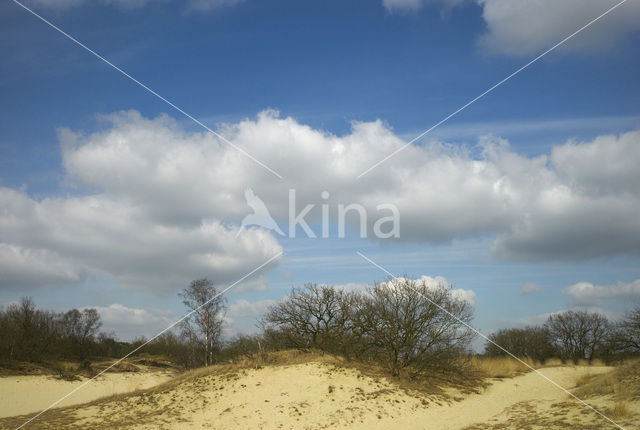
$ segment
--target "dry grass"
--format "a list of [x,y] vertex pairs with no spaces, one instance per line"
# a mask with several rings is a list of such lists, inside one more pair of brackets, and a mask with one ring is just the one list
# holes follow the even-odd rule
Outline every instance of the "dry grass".
[[637,405],[640,398],[640,360],[635,359],[622,364],[609,373],[598,375],[586,375],[575,380],[577,388],[572,392],[581,399],[590,399],[590,402],[597,404],[602,402],[607,416],[614,420],[623,420],[631,418],[637,414],[637,408],[632,408],[631,405]]
[[615,420],[629,417],[631,414],[627,401],[616,400],[613,407],[609,410],[609,417]]
[[[77,361],[61,360],[53,360],[40,363],[20,362],[6,362],[0,363],[0,376],[50,375],[69,381],[79,380],[81,376],[87,377],[91,377],[112,364],[118,360],[110,358],[108,359],[92,359],[91,364],[89,368],[81,368]],[[178,370],[177,368],[168,358],[160,356],[153,356],[146,354],[141,354],[126,359],[120,362],[108,371],[112,373],[123,372],[136,372],[145,371],[151,368],[161,368]]]
[[[546,367],[550,367],[561,366],[565,365],[561,359],[557,358],[551,358],[546,360],[545,359],[544,366]],[[568,365],[569,365],[568,361],[567,364]]]
[[[524,364],[510,357],[472,357],[472,365],[480,372],[487,377],[492,378],[510,378],[530,371],[531,369]],[[521,360],[533,368],[539,367],[541,365],[527,358]]]
[[583,398],[611,395],[618,401],[636,400],[640,399],[640,360],[632,360],[617,367],[614,371],[604,374],[596,376],[590,375],[586,375],[580,378],[575,381],[577,387],[574,392],[578,397]]
[[[493,357],[476,356],[471,359],[471,366],[486,377],[491,378],[508,378],[520,375],[528,372],[532,370],[547,367],[572,366],[604,366],[605,364],[599,360],[594,360],[590,362],[586,360],[579,360],[575,362],[571,360],[563,361],[557,358],[552,358],[548,359],[543,363],[526,358],[521,358],[522,362],[508,356]],[[589,381],[585,380],[580,386]]]

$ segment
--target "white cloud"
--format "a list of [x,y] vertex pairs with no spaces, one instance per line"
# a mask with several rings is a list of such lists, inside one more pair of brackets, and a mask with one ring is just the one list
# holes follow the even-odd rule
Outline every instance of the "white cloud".
[[541,288],[537,285],[533,283],[527,283],[522,286],[522,288],[520,294],[522,295],[526,295],[534,293],[541,291]]
[[227,315],[232,318],[250,317],[259,318],[267,311],[268,307],[276,303],[276,300],[265,300],[253,302],[250,302],[244,299],[240,299],[230,305],[228,310]]
[[[457,289],[453,288],[451,282],[444,277],[440,276],[432,277],[424,275],[419,278],[415,281],[424,282],[427,287],[432,289],[444,287],[446,288],[450,288],[453,296],[458,299],[466,301],[475,307],[477,301],[476,293],[472,290]],[[372,284],[362,283],[354,283],[349,283],[336,285],[332,286],[337,289],[352,292],[361,292],[366,290]],[[382,282],[383,285],[387,285],[387,282]],[[401,277],[400,277],[396,279],[406,279]]]
[[253,302],[248,301],[244,299],[239,299],[230,305],[225,316],[225,324],[224,333],[226,337],[231,337],[240,334],[251,334],[256,333],[260,330],[258,323],[261,318],[267,311],[270,306],[277,302],[270,299]]
[[269,282],[267,278],[263,275],[259,275],[252,278],[250,278],[239,283],[235,286],[231,292],[236,293],[256,291],[264,291],[268,289]]
[[[491,252],[500,258],[527,260],[572,260],[640,252],[640,192],[637,166],[640,162],[640,131],[634,131],[617,136],[602,136],[591,142],[571,142],[555,147],[549,156],[527,157],[513,151],[505,140],[488,135],[473,149],[432,141],[423,146],[410,146],[357,181],[357,175],[405,143],[380,121],[353,124],[351,132],[340,137],[310,127],[269,110],[255,118],[221,126],[219,132],[286,177],[284,183],[234,149],[205,133],[188,132],[166,115],[150,120],[133,111],[105,116],[106,128],[89,136],[63,129],[59,131],[67,184],[77,190],[71,195],[35,200],[23,191],[0,186],[0,251],[8,268],[1,287],[74,282],[89,276],[111,278],[129,285],[162,289],[181,287],[190,279],[209,275],[217,284],[235,280],[282,249],[272,233],[252,226],[235,239],[238,222],[251,211],[244,198],[244,188],[251,187],[282,226],[287,224],[289,215],[288,188],[296,188],[298,211],[308,203],[316,204],[307,219],[318,222],[323,202],[330,206],[331,235],[336,235],[337,203],[360,203],[368,210],[368,232],[381,214],[375,209],[379,203],[393,203],[400,211],[400,240],[436,243],[464,237],[496,236]],[[261,289],[266,285],[260,278],[246,288]],[[331,198],[324,202],[319,195],[329,190]]]
[[[478,40],[480,47],[489,54],[517,56],[529,56],[545,51],[616,4],[620,0],[475,0],[482,9],[482,17],[486,26],[486,31]],[[592,52],[601,53],[633,34],[637,34],[640,29],[640,6],[638,2],[628,1],[557,49],[567,52]],[[407,12],[416,11],[429,5],[435,5],[447,10],[465,2],[464,0],[382,0],[383,7],[392,12]]]
[[122,340],[131,340],[135,337],[144,336],[150,338],[166,328],[179,318],[175,316],[172,312],[167,310],[131,308],[123,305],[115,303],[108,306],[91,306],[86,308],[95,308],[100,315],[103,323],[101,331],[108,332],[114,331]]
[[4,243],[0,243],[0,286],[15,289],[20,289],[44,283],[57,285],[80,281],[83,277],[82,271],[67,260],[54,252],[44,249],[31,249]]
[[551,161],[564,182],[573,187],[578,187],[586,193],[598,196],[614,194],[615,193],[636,195],[640,194],[640,170],[637,163],[640,158],[640,139],[638,133],[627,133],[618,137],[611,135],[600,136],[591,142],[580,142],[570,141],[564,145],[553,148],[551,156]]
[[[482,15],[488,30],[479,40],[480,45],[487,53],[520,56],[538,53],[549,48],[598,16],[618,2],[617,0],[539,0],[535,1],[525,0],[477,0],[483,9]],[[612,47],[615,43],[640,30],[640,4],[632,1],[624,4],[575,37],[560,49],[575,51],[602,51]]]
[[600,136],[592,142],[581,143],[569,142],[554,148],[550,157],[550,164],[541,164],[536,172],[532,172],[531,179],[540,181],[539,185],[532,183],[519,189],[522,198],[528,195],[531,200],[523,205],[517,221],[512,223],[507,232],[501,233],[493,247],[494,253],[505,258],[539,260],[555,258],[566,259],[580,259],[640,251],[640,218],[632,214],[640,209],[640,189],[624,181],[637,181],[637,173],[626,165],[640,160],[640,132],[634,131],[617,136]]
[[347,292],[361,292],[365,290],[372,285],[365,283],[360,283],[348,282],[350,283],[342,284],[332,285],[333,288]]
[[562,292],[573,300],[575,304],[586,305],[592,305],[599,304],[607,300],[625,300],[636,301],[640,300],[640,279],[628,283],[620,282],[614,285],[597,285],[587,282],[580,282],[565,288]]
[[456,289],[452,289],[452,295],[459,300],[462,300],[467,302],[473,306],[477,305],[476,295],[474,291],[472,290]]
[[80,280],[85,276],[108,277],[130,287],[169,291],[184,287],[191,279],[207,276],[219,285],[235,281],[282,249],[271,233],[252,228],[236,240],[236,229],[223,226],[218,220],[212,219],[180,224],[158,221],[139,204],[101,194],[82,197],[52,198],[35,201],[22,192],[0,187],[0,221],[2,262],[8,266],[6,275],[1,277],[2,288],[35,287]]
[[[450,289],[451,293],[454,298],[468,302],[470,305],[475,306],[477,302],[475,292],[472,290],[458,289],[454,289],[451,283],[444,277],[440,276],[432,277],[424,275],[414,280],[423,283],[429,289],[436,289],[445,288]],[[392,286],[395,284],[390,284],[387,282],[383,282],[382,285],[388,285]],[[401,281],[407,278],[399,277],[397,279]]]

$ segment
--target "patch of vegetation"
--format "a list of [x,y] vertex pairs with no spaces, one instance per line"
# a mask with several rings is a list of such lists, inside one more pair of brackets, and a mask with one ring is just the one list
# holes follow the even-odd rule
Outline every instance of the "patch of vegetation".
[[635,401],[640,399],[640,360],[636,359],[616,367],[613,371],[603,374],[595,376],[591,375],[587,375],[576,380],[577,388],[573,391],[576,396],[584,399],[599,396],[613,395],[618,399],[622,401],[629,400]]

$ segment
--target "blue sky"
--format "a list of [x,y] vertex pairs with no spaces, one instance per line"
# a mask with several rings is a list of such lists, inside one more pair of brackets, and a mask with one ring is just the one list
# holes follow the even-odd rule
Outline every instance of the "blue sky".
[[[455,288],[474,292],[477,327],[487,332],[503,326],[542,322],[545,314],[578,306],[600,310],[615,318],[640,300],[638,164],[640,160],[639,6],[631,0],[620,7],[359,181],[354,176],[615,4],[609,1],[565,2],[541,2],[534,11],[528,2],[387,0],[383,1],[102,1],[34,0],[25,4],[286,177],[281,181],[212,136],[205,137],[201,128],[12,2],[0,4],[0,124],[1,252],[0,304],[31,294],[43,308],[98,306],[106,325],[126,338],[158,331],[183,312],[176,294],[191,279],[207,275],[223,287],[265,261],[274,249],[283,249],[283,258],[229,296],[231,332],[250,330],[257,315],[295,285],[311,282],[345,285],[383,280],[386,275],[356,255],[359,250],[394,273],[447,278]],[[344,238],[285,238],[255,227],[237,242],[234,229],[250,210],[242,197],[245,188],[253,188],[282,226],[287,224],[287,189],[295,188],[304,202],[320,204],[320,190],[331,191],[331,211],[340,203],[397,203],[402,221],[400,240],[360,239],[353,230]],[[317,212],[311,225],[320,230]]]

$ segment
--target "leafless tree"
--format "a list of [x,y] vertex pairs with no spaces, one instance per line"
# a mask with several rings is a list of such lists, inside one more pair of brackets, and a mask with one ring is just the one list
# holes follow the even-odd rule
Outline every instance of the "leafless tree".
[[68,352],[80,358],[85,358],[90,352],[90,344],[94,341],[99,329],[102,325],[100,316],[96,309],[90,308],[81,311],[77,309],[72,309],[61,315],[57,318],[60,334]]
[[44,358],[51,346],[57,340],[56,324],[55,319],[56,315],[52,312],[43,311],[37,308],[32,298],[23,296],[19,304],[10,304],[3,313],[2,323],[5,328],[1,330],[6,335],[2,342],[3,355],[10,360],[38,361]]
[[551,315],[548,319],[545,326],[549,331],[552,341],[560,353],[561,357],[567,359],[593,359],[599,349],[603,347],[610,328],[610,324],[605,316],[597,312],[577,311],[569,311]]
[[218,291],[210,280],[205,278],[192,281],[189,286],[180,293],[184,305],[190,310],[194,311],[182,324],[182,334],[198,347],[203,358],[204,365],[208,366],[214,362],[214,353],[220,348],[222,341],[222,331],[224,324],[224,317],[226,310],[226,300],[222,295],[218,295]]
[[263,343],[261,337],[256,335],[236,335],[235,337],[226,343],[222,354],[225,359],[250,358],[259,353],[263,352]]
[[443,285],[436,287],[429,286],[423,281],[415,281],[403,278],[374,285],[364,297],[356,314],[355,325],[361,329],[362,342],[368,347],[368,352],[384,362],[393,375],[397,375],[402,369],[409,368],[415,371],[430,369],[452,370],[461,352],[467,349],[473,337],[473,333],[463,323],[470,324],[473,314],[471,304],[452,295],[450,286]]
[[527,357],[532,359],[541,361],[554,356],[555,349],[548,329],[543,327],[527,327],[521,328],[501,329],[489,336],[490,340],[496,343],[487,342],[485,349],[485,354],[491,356],[496,356],[507,355],[507,353],[495,344],[499,345],[511,353],[519,357]]
[[102,324],[100,316],[96,309],[90,308],[81,311],[74,309],[70,310],[63,314],[61,321],[61,325],[64,336],[70,338],[77,339],[79,343],[84,344],[87,340],[92,339],[97,335],[98,331]]
[[640,352],[640,305],[625,315],[625,317],[617,324],[616,324],[609,338],[609,344],[613,353],[635,353]]
[[325,285],[307,284],[302,289],[294,288],[289,295],[280,302],[270,307],[263,321],[264,327],[268,330],[277,330],[289,346],[304,349],[312,347],[330,351],[338,351],[345,343],[345,338],[352,329],[352,321],[350,317],[350,305],[354,295]]

